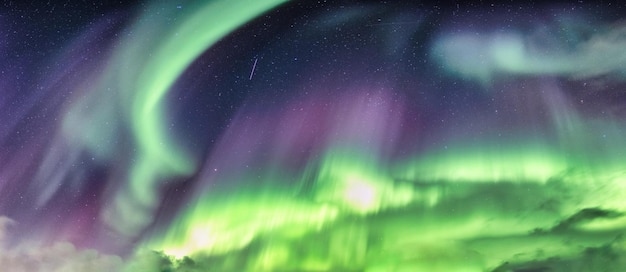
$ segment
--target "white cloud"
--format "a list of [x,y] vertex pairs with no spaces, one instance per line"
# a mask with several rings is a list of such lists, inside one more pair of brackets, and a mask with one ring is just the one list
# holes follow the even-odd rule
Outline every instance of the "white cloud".
[[0,269],[9,268],[11,272],[80,272],[84,271],[95,272],[100,272],[119,271],[123,265],[123,261],[119,256],[102,254],[95,250],[83,249],[77,249],[73,244],[66,242],[57,242],[50,246],[28,246],[21,244],[17,246],[9,246],[3,243],[5,237],[9,237],[10,231],[9,227],[15,222],[7,217],[0,216]]

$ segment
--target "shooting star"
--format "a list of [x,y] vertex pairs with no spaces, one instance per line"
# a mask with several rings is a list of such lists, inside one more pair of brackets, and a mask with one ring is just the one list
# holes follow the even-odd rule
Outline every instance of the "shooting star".
[[249,79],[250,80],[251,80],[254,74],[256,67],[258,59],[259,58],[255,58],[255,60],[250,74]]

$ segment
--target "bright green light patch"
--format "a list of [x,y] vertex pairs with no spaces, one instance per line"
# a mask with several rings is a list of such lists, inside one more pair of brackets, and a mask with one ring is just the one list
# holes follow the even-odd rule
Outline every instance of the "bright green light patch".
[[318,230],[338,217],[338,210],[332,206],[297,200],[285,192],[280,193],[278,188],[267,188],[255,192],[226,194],[226,196],[214,194],[206,195],[184,213],[167,233],[152,244],[166,253],[178,257],[201,254],[209,255],[226,253],[243,248],[261,235],[270,234],[282,237],[299,237],[310,231]]
[[509,181],[532,182],[545,182],[572,166],[568,160],[549,147],[537,144],[526,144],[521,143],[514,145],[485,145],[450,147],[446,149],[429,152],[403,165],[397,172],[398,177],[402,179],[416,181],[474,182],[492,182]]
[[315,190],[315,201],[333,203],[357,213],[364,214],[376,212],[387,208],[405,206],[414,200],[414,190],[412,184],[396,182],[392,179],[383,163],[371,158],[371,156],[352,150],[335,149],[327,153],[322,162],[319,172]]
[[375,196],[376,192],[374,187],[367,183],[363,182],[356,178],[348,179],[345,197],[346,201],[349,203],[357,204],[354,206],[362,207],[365,209],[370,209],[374,206]]

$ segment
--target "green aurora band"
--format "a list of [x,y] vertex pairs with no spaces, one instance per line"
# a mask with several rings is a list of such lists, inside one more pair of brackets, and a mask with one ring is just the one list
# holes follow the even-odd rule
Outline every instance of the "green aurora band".
[[[626,249],[626,242],[617,238],[626,226],[626,220],[619,211],[626,211],[626,205],[620,200],[625,198],[626,172],[609,169],[595,169],[593,173],[576,171],[577,163],[568,161],[555,152],[542,149],[526,149],[523,145],[515,149],[503,149],[498,153],[448,149],[449,156],[423,155],[414,162],[405,162],[398,165],[413,165],[402,178],[395,177],[391,171],[363,158],[369,157],[356,150],[334,149],[321,159],[321,164],[312,163],[298,183],[291,188],[262,182],[265,177],[277,183],[276,176],[262,173],[248,177],[247,183],[248,189],[216,190],[206,193],[187,209],[164,235],[157,235],[146,247],[162,250],[165,254],[179,258],[190,257],[221,271],[417,271],[482,271],[515,267],[556,256],[565,262],[577,260],[585,249],[606,247],[621,253]],[[422,178],[411,177],[429,164],[435,168],[433,175]],[[310,183],[313,175],[315,184],[303,194],[301,184]],[[534,172],[532,165],[536,159],[547,164]],[[459,179],[459,172],[469,168],[467,164],[477,167]],[[584,264],[587,269],[598,268],[592,264]]]
[[[143,246],[164,252],[173,267],[195,269],[210,267],[220,271],[511,271],[541,266],[562,267],[563,271],[591,271],[606,267],[615,272],[626,262],[626,258],[616,257],[607,264],[602,259],[626,253],[626,241],[620,238],[626,226],[626,217],[622,216],[626,208],[626,170],[619,159],[625,150],[616,146],[610,151],[602,149],[597,157],[586,159],[585,154],[594,154],[576,145],[589,146],[591,141],[580,136],[568,144],[557,145],[534,135],[520,136],[518,140],[498,141],[487,139],[469,144],[460,142],[416,153],[406,158],[390,160],[381,155],[384,137],[361,145],[334,141],[327,146],[323,155],[310,161],[303,171],[295,173],[280,160],[261,163],[257,170],[220,176],[210,182],[216,185],[198,196],[174,221],[170,228],[148,240]],[[587,130],[598,125],[590,120],[578,119],[578,127]],[[614,123],[603,126],[613,128],[619,136],[622,125]],[[136,269],[142,265],[135,264],[128,267]],[[226,186],[234,182],[240,186]]]
[[[170,10],[167,15],[161,5],[155,5],[149,8],[129,31],[129,35],[120,41],[120,45],[112,53],[107,68],[97,81],[95,95],[80,97],[75,106],[70,109],[64,121],[64,129],[70,138],[75,139],[99,158],[110,158],[112,149],[119,148],[112,139],[120,126],[129,126],[137,146],[129,173],[116,178],[128,179],[127,184],[119,188],[110,207],[104,213],[104,220],[120,234],[133,238],[153,220],[153,214],[159,199],[158,191],[161,184],[175,176],[191,175],[197,168],[195,159],[168,135],[166,109],[164,98],[178,78],[197,57],[222,38],[247,22],[266,11],[286,1],[284,0],[247,0],[227,1],[217,0],[213,1],[197,1],[186,5],[184,10]],[[130,123],[119,123],[118,114],[130,115]],[[164,20],[168,16],[173,17],[177,23]],[[120,113],[116,107],[120,104],[126,108]],[[79,135],[72,135],[77,129],[85,132]]]

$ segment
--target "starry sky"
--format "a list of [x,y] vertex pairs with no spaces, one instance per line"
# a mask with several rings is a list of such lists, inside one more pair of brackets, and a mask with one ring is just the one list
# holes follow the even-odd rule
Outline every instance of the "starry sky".
[[626,137],[626,6],[617,2],[475,3],[443,4],[409,1],[368,1],[200,0],[192,1],[121,1],[108,4],[85,1],[4,1],[0,11],[0,265],[22,271],[620,271],[626,264],[626,203]]

